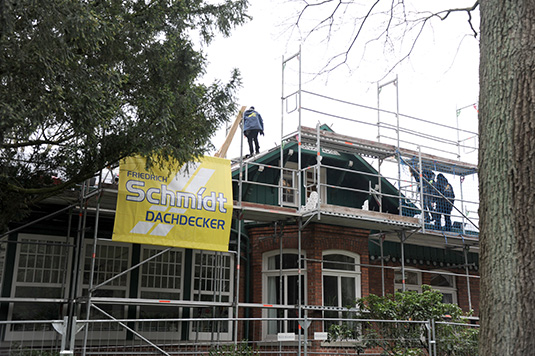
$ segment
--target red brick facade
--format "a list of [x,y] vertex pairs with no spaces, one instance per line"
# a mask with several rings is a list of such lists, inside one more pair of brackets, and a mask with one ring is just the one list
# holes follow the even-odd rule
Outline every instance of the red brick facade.
[[[454,276],[457,293],[457,303],[466,314],[470,311],[470,304],[473,311],[473,316],[479,316],[479,280],[477,272],[469,271],[470,275],[477,278],[470,277],[468,283],[466,277],[458,276]],[[370,268],[369,274],[370,278],[370,282],[369,289],[371,294],[382,295],[381,270],[381,262],[376,260],[369,263],[372,265],[377,266],[377,268]],[[394,293],[394,269],[391,267],[401,267],[401,263],[385,262],[384,265],[388,268],[384,268],[385,290],[386,295]],[[449,272],[461,275],[466,273],[464,269],[456,268],[445,268],[441,267],[440,270]],[[405,267],[421,270],[431,270],[429,265],[410,264]],[[432,274],[428,273],[422,273],[422,284],[430,284]],[[470,284],[470,302],[468,292],[468,284]]]
[[[382,289],[380,261],[376,260],[370,262],[368,249],[369,239],[369,231],[356,228],[318,224],[307,225],[301,232],[301,250],[306,257],[306,281],[307,305],[316,306],[323,306],[322,265],[323,251],[334,250],[345,251],[360,255],[361,289],[361,297],[367,296],[371,293],[381,295]],[[299,245],[298,229],[297,225],[278,226],[276,231],[274,225],[264,226],[251,226],[247,229],[250,243],[250,298],[249,302],[257,304],[266,304],[262,292],[264,287],[262,274],[263,258],[265,253],[280,250],[282,241],[282,248],[297,250]],[[456,276],[457,300],[460,307],[465,311],[469,311],[468,291],[466,277]],[[384,262],[388,268],[384,269],[385,292],[391,295],[394,291],[394,267],[400,267],[400,262]],[[479,294],[479,279],[470,277],[471,303],[475,316],[478,316]],[[247,338],[256,341],[262,340],[262,321],[253,321],[250,325],[250,329]],[[316,322],[309,327],[308,339],[316,350],[322,347],[319,341],[312,341],[315,331],[322,331],[322,323]],[[249,315],[250,318],[262,318],[262,310],[258,308],[252,308]],[[319,318],[323,315],[321,311],[310,310],[307,316],[311,318]],[[464,269],[456,268],[440,268],[443,270],[464,275]],[[422,272],[422,284],[429,284],[431,274]],[[412,264],[406,267],[416,268],[422,270],[429,269],[433,266]]]
[[[307,305],[323,305],[322,266],[321,261],[323,257],[323,252],[330,250],[341,250],[360,255],[360,263],[365,266],[369,264],[368,255],[368,239],[369,231],[361,229],[317,224],[311,224],[304,228],[301,234],[301,249],[305,255],[307,260],[306,268],[307,284],[305,288],[308,300]],[[282,237],[282,249],[299,249],[298,229],[297,225],[288,225],[276,234],[273,226],[249,228],[248,232],[251,243],[251,302],[261,304],[266,302],[262,300],[263,281],[262,276],[262,269],[263,253],[280,250]],[[369,295],[369,269],[361,266],[361,296]],[[254,332],[251,336],[253,340],[261,340],[262,336],[261,323],[257,322],[253,328]],[[309,326],[309,337],[313,337],[315,331],[323,331],[320,322]],[[250,317],[260,318],[262,314],[261,309],[255,309]],[[308,317],[321,317],[321,311],[309,311]]]

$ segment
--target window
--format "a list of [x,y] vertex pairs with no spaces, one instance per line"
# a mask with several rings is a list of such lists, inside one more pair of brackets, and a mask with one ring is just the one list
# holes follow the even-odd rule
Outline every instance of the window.
[[[297,163],[293,162],[289,162],[285,165],[287,169],[283,170],[281,186],[282,184],[282,192],[281,197],[283,205],[288,205],[297,206],[300,204],[297,200]],[[304,185],[306,188],[306,198],[308,198],[312,192],[316,192],[318,183],[317,178],[317,166],[312,166],[305,169],[303,175],[305,180]],[[322,187],[319,198],[322,203],[327,203],[326,196],[326,187]],[[326,184],[326,169],[321,167],[320,178],[322,184]]]
[[[233,259],[231,255],[227,253],[207,251],[194,251],[193,272],[193,282],[192,295],[191,299],[195,301],[216,302],[231,302],[233,287]],[[193,308],[193,318],[203,318],[226,319],[225,321],[216,320],[212,320],[204,322],[192,322],[190,339],[209,339],[213,336],[212,333],[217,333],[220,339],[227,340],[231,339],[231,321],[227,320],[232,314],[232,307],[203,307],[203,308]]]
[[457,293],[455,285],[455,280],[454,276],[445,274],[433,274],[431,277],[430,285],[435,289],[439,291],[443,294],[442,302],[444,303],[457,304]]
[[[122,244],[99,240],[96,247],[95,260],[95,264],[93,276],[93,287],[106,281],[124,271],[130,266],[131,244]],[[92,297],[125,298],[127,294],[130,272],[115,279],[93,291]],[[83,277],[83,295],[88,295],[89,284],[91,273],[91,264],[93,252],[93,241],[88,241],[85,246],[85,253]],[[120,319],[126,317],[126,306],[119,304],[110,304],[106,305],[99,305],[99,307],[116,318]],[[113,330],[124,334],[124,329],[116,323],[105,323],[100,326],[102,331]],[[103,314],[93,308],[91,311],[92,318],[99,319],[103,318]],[[86,308],[84,304],[81,309],[81,314],[85,319],[86,315]]]
[[[12,290],[12,297],[29,298],[43,298],[60,299],[66,297],[66,282],[68,281],[67,264],[69,253],[69,248],[65,238],[43,237],[45,236],[27,237],[21,234],[19,238],[18,252],[15,264],[14,277],[14,286]],[[10,320],[55,320],[63,318],[60,303],[13,303],[10,312]],[[13,324],[12,331],[23,331],[24,324]],[[51,327],[38,324],[38,327],[47,329]]]
[[[168,300],[180,300],[182,297],[182,282],[183,250],[179,249],[174,249],[168,251],[149,261],[144,263],[141,268],[139,286],[139,297],[145,299]],[[143,305],[139,307],[139,318],[142,319],[180,318],[180,308],[176,307],[152,305]],[[179,332],[181,323],[177,321],[145,322],[140,326],[140,330],[151,332]],[[148,246],[143,246],[141,252],[141,260],[144,261],[162,251],[164,247]]]
[[[326,169],[322,167],[320,170],[320,182],[318,182],[318,177],[317,172],[318,166],[311,166],[305,170],[306,174],[305,175],[306,197],[309,198],[312,192],[317,192],[318,187],[318,183],[325,184],[327,183],[326,178]],[[326,189],[325,185],[320,187],[319,202],[317,203],[327,203],[326,194]]]
[[291,170],[284,169],[281,183],[282,187],[282,201],[284,205],[288,205],[297,206],[297,193],[296,188],[297,184],[296,179],[296,172]]
[[[305,286],[305,264],[303,258],[301,265],[302,273],[300,283],[299,282],[298,264],[299,258],[298,254],[292,251],[285,250],[281,255],[279,251],[274,251],[264,254],[263,261],[263,271],[264,299],[266,304],[275,305],[289,305],[294,306],[298,304],[299,292],[299,285],[301,292],[302,304],[306,304]],[[273,338],[279,333],[298,333],[298,320],[271,320],[264,323],[263,331],[264,337]],[[264,310],[264,316],[270,318],[298,318],[298,310],[294,308],[292,309],[270,309]]]
[[[448,303],[457,304],[457,293],[455,285],[455,279],[453,275],[434,273],[430,275],[430,285],[435,289],[439,291],[443,294],[443,303]],[[405,271],[406,282],[405,289],[415,291],[421,293],[421,273],[413,271]],[[402,291],[402,282],[401,271],[397,270],[395,273],[395,291]]]
[[[409,271],[405,270],[405,291],[415,291],[421,294],[421,273],[414,271]],[[395,290],[401,292],[403,289],[402,279],[402,275],[401,270],[396,270],[394,277],[394,284]]]
[[[354,305],[355,300],[361,296],[360,266],[360,258],[358,255],[345,252],[324,252],[323,261],[323,305],[328,306],[342,308]],[[324,311],[324,318],[349,318],[348,312],[336,311]],[[326,320],[324,324],[324,330],[328,331],[330,326],[337,321]]]

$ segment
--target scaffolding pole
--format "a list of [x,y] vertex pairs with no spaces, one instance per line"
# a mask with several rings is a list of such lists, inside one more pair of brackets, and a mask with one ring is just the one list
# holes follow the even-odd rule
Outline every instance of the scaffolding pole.
[[406,285],[405,266],[404,247],[404,243],[406,239],[405,236],[405,231],[401,229],[400,235],[400,239],[401,257],[401,265],[402,285],[402,291],[405,292],[406,290]]
[[239,296],[240,282],[241,260],[241,238],[242,228],[241,211],[239,216],[238,214],[237,224],[238,223],[237,251],[236,264],[236,271],[235,304],[235,315],[236,319],[234,327],[234,339],[237,344],[238,340],[238,328],[239,308]]
[[465,245],[463,249],[464,258],[465,262],[465,269],[467,285],[467,292],[469,308],[470,312],[472,310],[471,291],[470,282],[470,278],[468,266],[468,254],[469,246]]
[[76,319],[76,311],[80,278],[80,274],[82,266],[82,254],[85,235],[87,216],[87,199],[85,194],[88,187],[88,181],[84,181],[80,194],[80,208],[78,224],[78,228],[76,236],[76,240],[74,250],[74,259],[72,265],[72,271],[68,302],[67,323],[64,335],[66,342],[61,344],[66,348],[61,351],[67,355],[74,354],[75,327]]
[[[87,307],[86,316],[86,320],[90,320],[91,306],[92,306],[91,299],[93,293],[92,289],[94,280],[94,275],[96,259],[97,249],[98,234],[99,218],[100,208],[101,188],[102,180],[100,174],[99,185],[98,189],[100,194],[97,197],[97,201],[95,221],[95,228],[93,236],[93,248],[91,258],[91,270],[89,282],[88,295]],[[87,325],[84,332],[82,355],[84,356],[86,355],[86,351],[89,329]]]

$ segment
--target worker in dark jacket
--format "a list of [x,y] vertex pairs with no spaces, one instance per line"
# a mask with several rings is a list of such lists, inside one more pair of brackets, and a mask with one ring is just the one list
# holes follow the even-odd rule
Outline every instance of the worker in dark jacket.
[[258,134],[264,135],[264,127],[262,118],[260,114],[256,112],[254,107],[252,105],[244,114],[244,121],[243,128],[244,134],[248,141],[249,149],[250,153],[249,157],[253,156],[255,152],[254,147],[256,150],[256,154],[258,154],[260,149],[258,138]]
[[451,231],[452,225],[451,218],[451,214],[453,207],[455,196],[453,189],[444,175],[440,173],[437,177],[436,181],[434,186],[438,192],[436,192],[436,200],[435,198],[436,206],[437,218],[435,222],[435,227],[438,229],[442,229],[441,222],[441,214],[444,215],[445,223],[444,229],[447,231]]

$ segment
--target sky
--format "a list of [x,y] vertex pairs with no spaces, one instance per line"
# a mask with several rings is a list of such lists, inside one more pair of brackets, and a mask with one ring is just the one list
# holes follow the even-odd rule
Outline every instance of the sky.
[[[377,83],[386,83],[398,77],[398,96],[396,101],[395,88],[391,85],[385,86],[380,95],[381,109],[394,110],[398,104],[400,113],[454,126],[457,120],[473,129],[477,129],[477,111],[473,106],[478,100],[478,75],[479,41],[473,35],[466,12],[453,13],[444,21],[434,18],[421,33],[409,57],[394,69],[393,67],[412,45],[415,31],[407,27],[391,30],[392,41],[369,41],[380,33],[388,19],[381,15],[382,8],[366,23],[352,49],[347,63],[326,75],[317,75],[331,58],[347,47],[347,40],[355,34],[354,25],[355,13],[366,13],[370,2],[362,1],[364,5],[359,7],[356,1],[340,15],[341,26],[332,28],[332,35],[327,42],[325,30],[309,33],[309,29],[333,9],[328,7],[307,9],[299,28],[295,27],[296,16],[305,2],[293,0],[251,0],[249,13],[253,20],[234,30],[229,38],[219,37],[205,50],[209,63],[205,80],[210,81],[214,79],[228,80],[233,67],[240,69],[243,85],[238,94],[238,106],[254,106],[263,117],[266,136],[260,136],[261,151],[276,147],[281,139],[282,95],[282,61],[301,51],[302,89],[377,108]],[[462,0],[434,1],[406,0],[406,10],[430,11],[470,6],[473,2]],[[349,131],[346,123],[323,118],[336,132],[359,136],[360,129],[353,128]],[[297,75],[294,66],[286,65],[285,70],[285,95],[293,88],[289,85],[296,82]],[[240,135],[238,131],[232,142],[226,158],[234,158],[240,155]],[[218,149],[223,143],[226,135],[224,126],[213,136],[212,143]],[[473,20],[474,27],[478,30],[478,19],[476,15]],[[458,119],[456,115],[457,109],[465,107]],[[244,141],[244,156],[248,150]],[[327,104],[324,110],[330,110]]]

